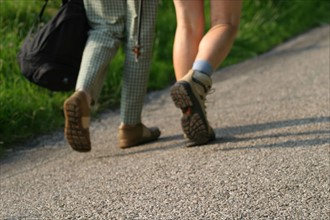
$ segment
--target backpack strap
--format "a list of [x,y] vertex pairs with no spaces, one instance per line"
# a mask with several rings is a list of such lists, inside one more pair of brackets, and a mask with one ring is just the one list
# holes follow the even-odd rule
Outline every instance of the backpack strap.
[[37,23],[40,23],[42,21],[42,17],[44,13],[44,12],[49,0],[45,0],[45,2],[39,14]]
[[[45,0],[45,2],[41,9],[41,10],[38,17],[37,23],[40,24],[42,21],[42,17],[49,1],[50,0]],[[72,0],[62,0],[62,6],[68,3],[68,2],[72,1],[75,2]],[[76,1],[80,3],[81,2],[83,2],[83,0],[78,0],[80,1]]]

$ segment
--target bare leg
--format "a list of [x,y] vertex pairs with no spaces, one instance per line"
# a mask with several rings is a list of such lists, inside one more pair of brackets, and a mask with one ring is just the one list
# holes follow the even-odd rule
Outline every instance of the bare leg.
[[215,139],[215,134],[207,119],[205,107],[206,96],[211,88],[212,84],[211,75],[213,71],[224,60],[231,48],[237,31],[240,17],[242,0],[210,0],[211,4],[211,29],[204,35],[205,22],[204,13],[204,0],[174,0],[176,10],[177,22],[177,27],[173,52],[173,60],[177,82],[173,86],[170,93],[175,106],[182,110],[181,124],[183,131],[188,139],[198,145],[207,143]]
[[199,46],[199,50],[197,55],[196,60],[207,60],[212,66],[215,70],[223,61],[228,54],[231,48],[238,30],[242,5],[242,1],[237,0],[233,1],[223,0],[211,0],[211,23],[212,27],[203,38]]
[[242,2],[241,0],[211,0],[211,29],[203,36],[205,24],[203,0],[196,0],[192,1],[188,0],[174,0],[175,10],[176,8],[177,24],[173,53],[173,60],[176,77],[177,80],[181,79],[191,68],[195,60],[204,60],[210,63],[213,69],[217,68],[223,61],[229,52],[231,48],[238,29],[241,12]]
[[191,68],[194,61],[198,52],[199,45],[204,33],[204,25],[205,27],[203,0],[186,1],[182,0],[174,0],[175,10],[176,8],[177,25],[174,44],[173,51],[173,61],[176,77],[177,80],[181,79]]

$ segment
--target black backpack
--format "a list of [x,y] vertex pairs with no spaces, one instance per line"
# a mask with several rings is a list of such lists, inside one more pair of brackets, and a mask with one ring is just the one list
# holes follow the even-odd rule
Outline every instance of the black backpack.
[[[83,51],[87,40],[89,27],[83,3],[83,0],[62,0],[62,6],[54,17],[42,27],[32,28],[25,39],[21,48],[18,54],[18,61],[21,72],[28,80],[38,85],[53,91],[68,91],[74,89],[79,71]],[[49,0],[44,0],[46,1],[39,15],[39,21],[40,21],[44,10]]]

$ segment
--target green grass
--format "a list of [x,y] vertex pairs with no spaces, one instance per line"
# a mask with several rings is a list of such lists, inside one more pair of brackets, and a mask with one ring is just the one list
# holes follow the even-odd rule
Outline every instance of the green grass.
[[[0,135],[0,152],[6,148],[41,134],[48,133],[62,127],[64,123],[62,109],[62,103],[70,93],[51,92],[29,83],[20,73],[16,60],[16,55],[25,36],[35,20],[43,3],[39,0],[0,0]],[[303,0],[244,0],[244,4],[240,32],[228,57],[221,67],[234,64],[255,56],[268,50],[294,36],[308,30],[313,27],[330,23],[328,12],[330,8],[330,1],[326,0]],[[172,51],[173,39],[176,25],[174,8],[172,0],[162,0],[160,3],[153,57],[149,86],[149,90],[161,89],[174,82],[174,76],[172,62]],[[112,62],[100,99],[100,109],[118,107],[120,94],[122,65],[124,57],[121,51]],[[52,16],[60,2],[53,0],[46,13],[46,18]]]

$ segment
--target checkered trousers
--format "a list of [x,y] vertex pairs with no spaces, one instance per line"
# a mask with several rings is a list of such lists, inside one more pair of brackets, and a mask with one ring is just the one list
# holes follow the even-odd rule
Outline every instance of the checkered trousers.
[[123,44],[125,55],[123,78],[123,84],[121,102],[121,121],[126,124],[135,124],[141,122],[141,116],[144,99],[147,89],[147,85],[152,56],[152,47],[158,2],[158,0],[143,0],[142,19],[140,38],[141,52],[138,63],[135,60],[135,55],[132,50],[136,43],[138,28],[138,13],[140,0],[84,0],[85,7],[87,15],[91,28],[84,52],[76,86],[76,90],[82,89],[89,92],[94,102],[98,99],[110,62],[115,55],[120,45]]

